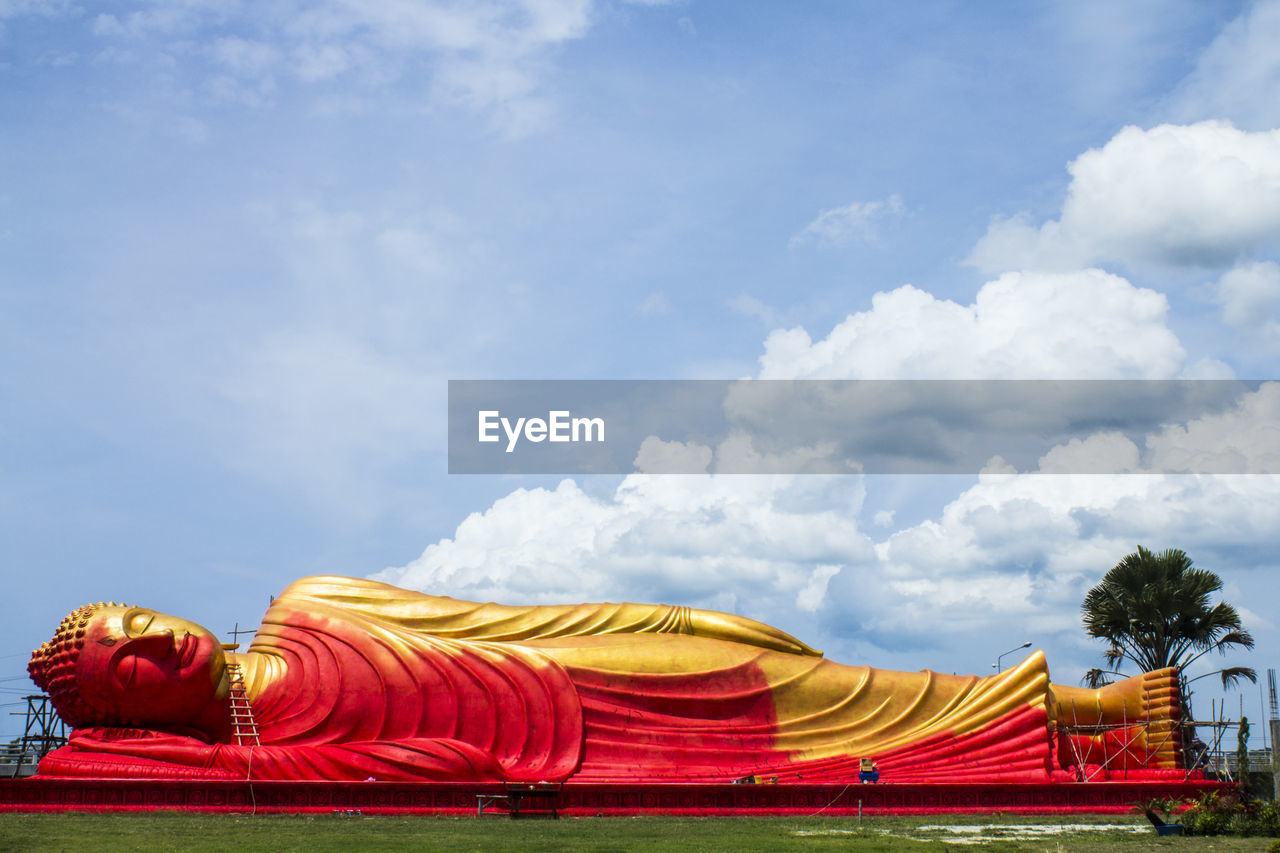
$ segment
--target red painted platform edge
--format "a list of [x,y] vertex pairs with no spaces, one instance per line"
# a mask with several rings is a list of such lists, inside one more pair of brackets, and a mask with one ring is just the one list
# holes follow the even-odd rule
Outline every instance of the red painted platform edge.
[[[1015,814],[1132,813],[1137,802],[1158,797],[1175,799],[1194,798],[1223,784],[1203,781],[1173,782],[1112,781],[1092,783],[1023,784],[1011,783],[924,784],[801,784],[757,785],[694,784],[564,784],[560,796],[560,813],[567,816],[678,815],[821,815],[877,814],[1008,813]],[[501,792],[501,784],[475,783],[323,782],[256,782],[35,778],[0,781],[0,811],[125,811],[170,810],[208,812],[329,813],[359,810],[363,814],[476,815],[476,794]]]

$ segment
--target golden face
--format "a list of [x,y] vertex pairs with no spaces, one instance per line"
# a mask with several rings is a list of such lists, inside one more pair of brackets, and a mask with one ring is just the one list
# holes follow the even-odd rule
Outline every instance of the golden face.
[[196,623],[145,608],[112,606],[97,610],[86,629],[85,642],[77,663],[76,678],[81,695],[88,703],[122,724],[137,724],[150,727],[190,725],[207,712],[211,704],[227,696],[224,653],[214,633]]

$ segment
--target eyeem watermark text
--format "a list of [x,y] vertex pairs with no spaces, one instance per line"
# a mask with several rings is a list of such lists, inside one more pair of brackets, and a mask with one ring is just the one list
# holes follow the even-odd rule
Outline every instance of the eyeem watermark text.
[[547,419],[518,417],[513,424],[509,418],[502,417],[499,410],[480,410],[478,414],[478,442],[489,443],[500,441],[499,428],[505,433],[507,440],[506,453],[512,453],[521,437],[531,442],[603,442],[605,426],[603,418],[572,417],[569,410],[549,410]]

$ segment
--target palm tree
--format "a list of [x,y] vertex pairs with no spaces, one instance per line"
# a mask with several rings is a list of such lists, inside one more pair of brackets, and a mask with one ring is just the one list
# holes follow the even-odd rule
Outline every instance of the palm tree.
[[[1126,660],[1143,672],[1174,666],[1185,672],[1189,665],[1213,650],[1225,654],[1229,647],[1253,648],[1255,640],[1242,626],[1238,611],[1225,601],[1210,605],[1210,595],[1221,590],[1223,583],[1217,573],[1194,567],[1190,558],[1181,550],[1169,549],[1156,554],[1139,545],[1137,551],[1122,558],[1086,596],[1082,605],[1083,622],[1089,635],[1106,641],[1105,659],[1110,669],[1091,669],[1082,680],[1091,687],[1100,687],[1123,675],[1115,670]],[[1256,672],[1249,667],[1228,667],[1220,670],[1224,689],[1243,677],[1256,683]]]

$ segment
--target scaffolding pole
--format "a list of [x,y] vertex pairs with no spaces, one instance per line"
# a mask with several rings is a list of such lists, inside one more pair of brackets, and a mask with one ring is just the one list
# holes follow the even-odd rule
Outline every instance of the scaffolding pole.
[[[23,697],[27,703],[24,731],[12,774],[15,779],[20,775],[24,761],[29,754],[33,755],[33,764],[38,767],[39,761],[49,752],[67,742],[65,724],[57,714],[47,695],[40,694]],[[12,712],[16,716],[20,712]]]

